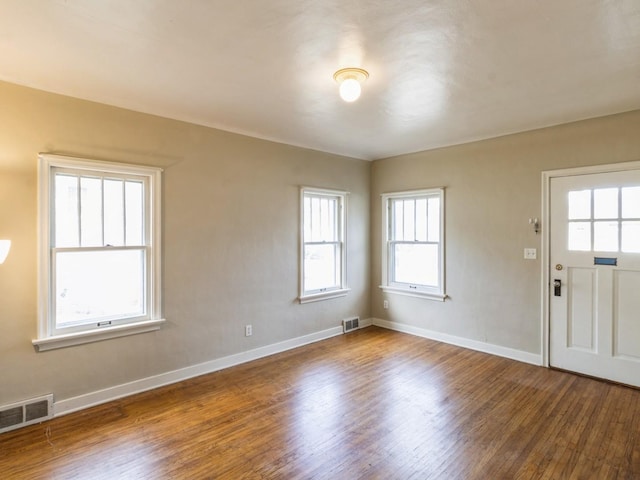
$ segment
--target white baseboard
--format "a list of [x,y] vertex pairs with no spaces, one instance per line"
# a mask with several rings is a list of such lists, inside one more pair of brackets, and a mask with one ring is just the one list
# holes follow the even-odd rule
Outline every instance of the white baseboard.
[[[329,329],[251,350],[228,356],[192,366],[168,372],[74,397],[55,402],[53,408],[55,417],[64,415],[124,397],[220,370],[319,341],[339,335],[343,333],[342,327],[335,327]],[[362,322],[364,327],[367,321],[370,326],[373,322],[369,319]]]
[[[217,359],[196,365],[168,372],[74,397],[58,401],[53,404],[53,416],[57,417],[131,395],[178,382],[255,360],[339,335],[343,333],[342,327],[334,327],[322,331]],[[375,318],[369,318],[360,320],[360,329],[373,325],[430,339],[508,358],[536,365],[542,365],[542,359],[540,355],[441,333],[407,325]]]
[[359,324],[359,328],[367,328],[365,327],[373,326],[373,318],[370,318],[366,319],[360,319]]
[[543,360],[541,355],[501,346],[447,334],[405,324],[374,318],[371,323],[376,326],[409,334],[453,345],[474,350],[499,356],[538,366],[543,366]]

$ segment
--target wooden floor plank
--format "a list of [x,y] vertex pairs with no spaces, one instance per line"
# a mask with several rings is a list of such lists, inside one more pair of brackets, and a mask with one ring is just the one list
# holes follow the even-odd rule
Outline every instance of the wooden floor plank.
[[534,366],[378,328],[369,328],[106,404],[0,435],[0,478],[5,479],[327,479],[497,479],[617,479],[640,478],[640,391],[629,388]]

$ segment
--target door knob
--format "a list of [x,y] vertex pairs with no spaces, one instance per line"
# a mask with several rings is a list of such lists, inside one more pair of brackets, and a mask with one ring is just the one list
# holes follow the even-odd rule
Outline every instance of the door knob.
[[553,285],[554,287],[554,296],[560,297],[561,295],[561,280],[559,279],[554,279]]

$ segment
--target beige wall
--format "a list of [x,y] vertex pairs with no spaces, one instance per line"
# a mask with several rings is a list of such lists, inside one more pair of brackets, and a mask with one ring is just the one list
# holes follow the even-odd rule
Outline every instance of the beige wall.
[[[0,405],[52,392],[57,401],[338,326],[343,319],[354,315],[369,318],[369,203],[370,163],[278,144],[11,85],[0,82],[0,237],[13,240],[12,252],[0,270]],[[46,152],[164,167],[163,217],[164,221],[164,309],[168,324],[160,331],[35,354],[30,340],[36,336],[37,153]],[[352,290],[346,297],[302,305],[295,301],[298,291],[299,185],[349,190],[348,217],[348,283]],[[244,338],[244,324],[253,324],[253,337]]]
[[[532,217],[541,217],[541,171],[577,166],[640,160],[640,110],[630,113],[590,120],[453,147],[418,153],[374,162],[372,166],[371,206],[372,258],[371,266],[372,316],[438,332],[533,353],[541,352],[541,261],[523,260],[523,248],[530,247],[541,248],[541,235],[536,235],[527,220]],[[446,187],[446,276],[447,292],[451,297],[445,303],[381,293],[380,289],[381,207],[380,193],[441,186]],[[384,298],[389,300],[389,310],[382,309]]]

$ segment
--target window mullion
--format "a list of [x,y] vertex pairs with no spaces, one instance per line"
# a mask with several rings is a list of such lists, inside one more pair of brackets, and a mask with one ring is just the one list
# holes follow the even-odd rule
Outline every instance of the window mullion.
[[81,178],[79,174],[76,178],[76,184],[77,192],[76,196],[77,206],[77,216],[78,220],[77,224],[78,234],[78,246],[82,246],[82,219],[81,196]]
[[397,244],[408,245],[438,245],[441,243],[436,241],[431,241],[409,240],[411,241],[405,240],[401,240],[403,241],[392,241],[391,243]]
[[618,217],[617,221],[618,239],[618,252],[622,252],[622,188],[618,188],[617,192],[618,194]]
[[428,240],[430,237],[429,216],[429,199],[432,198],[428,196],[426,197],[425,198],[425,219],[424,217],[425,225],[425,229],[424,227],[425,234],[425,238]]
[[126,180],[122,180],[122,192],[123,226],[123,241],[124,245],[127,245],[127,229],[126,227],[127,223],[127,219],[126,196]]
[[591,251],[594,251],[595,245],[595,214],[594,210],[595,206],[594,195],[593,189],[589,190],[590,194],[590,229]]
[[393,201],[388,199],[387,204],[387,216],[388,220],[387,225],[387,240],[388,242],[392,240],[394,238],[393,233],[393,226],[395,221],[395,217],[393,214]]
[[103,246],[89,247],[91,246],[83,247],[52,247],[51,251],[54,253],[63,252],[95,252],[106,251],[104,252],[113,251],[138,250],[146,250],[150,247],[143,245],[135,246]]
[[104,177],[101,177],[101,218],[101,242],[102,246],[105,246],[105,207],[104,184]]
[[344,238],[344,230],[345,226],[342,220],[344,217],[343,204],[341,199],[335,200],[338,202],[337,213],[334,220],[336,224],[335,229],[336,235],[336,239],[342,243],[342,239]]
[[319,215],[320,219],[319,228],[319,232],[320,238],[324,241],[326,233],[326,215],[328,215],[328,212],[325,212],[325,208],[324,206],[328,203],[325,198],[321,198],[319,202]]
[[414,206],[413,209],[414,217],[413,222],[414,226],[413,231],[413,237],[414,241],[417,241],[418,237],[417,232],[417,199],[413,201]]

